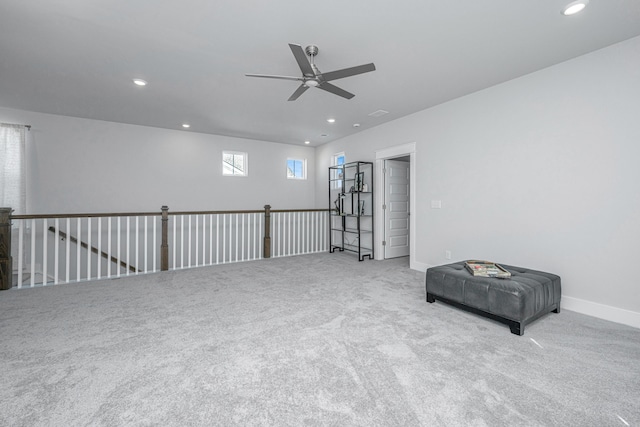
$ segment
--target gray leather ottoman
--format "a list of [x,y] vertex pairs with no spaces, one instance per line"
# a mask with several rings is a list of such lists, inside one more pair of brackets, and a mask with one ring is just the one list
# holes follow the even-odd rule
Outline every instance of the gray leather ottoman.
[[465,267],[463,262],[429,268],[426,273],[426,302],[433,303],[437,299],[463,309],[482,315],[509,325],[512,333],[523,336],[525,325],[551,311],[560,313],[561,285],[561,278],[554,274],[501,264],[499,264],[511,273],[511,279],[502,279],[473,276]]

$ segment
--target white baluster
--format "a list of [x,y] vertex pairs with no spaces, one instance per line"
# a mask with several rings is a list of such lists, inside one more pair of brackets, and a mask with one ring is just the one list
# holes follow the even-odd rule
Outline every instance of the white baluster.
[[296,253],[296,243],[297,237],[295,233],[296,229],[296,223],[297,213],[291,211],[290,216],[290,234],[291,250],[290,255],[295,255]]
[[[272,218],[273,222],[273,234],[274,244],[271,246],[276,249],[276,242],[277,244],[277,250],[273,250],[275,252],[272,256],[276,257],[280,256],[281,246],[280,229],[281,231],[280,222],[280,214],[274,213]],[[261,219],[260,224],[260,228],[263,222]]]
[[139,255],[139,236],[140,232],[139,225],[139,216],[136,216],[135,219],[135,274],[138,274],[140,270]]
[[107,256],[108,254],[107,263],[107,277],[110,278],[111,276],[111,269],[112,261],[111,263],[112,251],[112,226],[111,217],[107,217]]
[[210,223],[209,232],[209,247],[210,251],[209,256],[209,265],[213,264],[213,214],[209,214],[209,225]]
[[184,253],[185,249],[184,244],[184,215],[182,215],[181,218],[181,230],[180,228],[181,234],[181,268],[184,268]]
[[121,277],[121,269],[120,265],[121,261],[121,218],[122,217],[118,216],[116,226],[117,224],[117,266],[116,264],[117,270],[117,277]]
[[[153,250],[152,248],[153,256],[152,258],[153,262],[153,270],[155,273],[157,264],[156,265],[156,260],[157,252],[156,254],[157,242],[157,222],[154,217],[152,221],[153,223],[153,246],[152,244]],[[168,231],[167,229],[167,233],[168,235]]]
[[308,213],[303,211],[302,216],[302,221],[301,225],[302,229],[302,248],[301,253],[304,253],[302,254],[308,253]]
[[223,252],[222,255],[223,262],[224,264],[227,260],[226,255],[226,246],[227,248],[226,239],[226,218],[227,214],[223,214],[223,235],[222,248]]
[[244,249],[245,247],[245,243],[244,238],[245,240],[245,235],[244,222],[245,214],[242,214],[241,219],[242,217],[241,232],[241,260],[244,261],[245,257]]
[[264,239],[261,237],[263,237],[262,228],[263,221],[260,214],[260,217],[258,221],[258,235],[259,259],[262,259],[264,254],[263,249],[263,243]]
[[292,229],[293,255],[299,254],[298,253],[299,241],[299,213],[297,212],[293,212],[292,215],[293,219],[292,224]]
[[316,249],[315,245],[316,241],[316,238],[315,240],[316,234],[317,212],[312,212],[310,215],[311,219],[310,236],[311,237],[310,244],[310,251],[315,253]]
[[238,228],[239,227],[238,214],[235,214],[235,260],[237,263],[238,259],[238,249],[239,245],[238,236],[239,231]]
[[54,222],[55,231],[54,236],[54,284],[59,284],[59,220],[57,217]]
[[189,215],[188,218],[188,267],[191,267],[192,249],[191,243],[192,237],[192,226],[191,215]]
[[18,288],[22,288],[23,282],[24,258],[23,254],[24,248],[24,224],[26,220],[19,220],[19,224],[18,253]]
[[31,231],[30,229],[31,235],[31,266],[30,285],[31,287],[35,286],[35,277],[36,255],[36,220],[32,218]]
[[253,238],[252,242],[253,252],[253,260],[257,259],[257,248],[259,241],[258,242],[259,237],[257,232],[257,228],[259,219],[256,213],[252,213],[253,221]]
[[287,255],[291,255],[292,251],[292,239],[293,237],[291,232],[292,230],[292,216],[291,212],[287,212],[287,230],[288,236],[287,240],[288,246]]
[[194,231],[195,237],[195,267],[198,267],[199,265],[198,261],[199,257],[199,232],[198,234],[199,228],[199,215],[196,215],[195,218],[195,233]]
[[78,217],[76,223],[76,237],[77,235],[76,242],[77,242],[76,247],[76,282],[81,280],[81,262],[82,264],[81,257],[82,253],[81,252],[81,234],[82,228],[81,219],[82,218]]
[[65,230],[67,234],[67,238],[65,240],[65,280],[68,284],[70,280],[71,280],[69,276],[71,275],[71,240],[69,236],[71,232],[71,218],[67,218],[67,222]]
[[98,227],[97,236],[98,240],[97,245],[98,252],[97,257],[97,279],[100,279],[102,276],[102,221],[102,217],[97,217],[97,223]]
[[48,244],[48,236],[47,221],[46,217],[43,221],[43,246],[42,269],[42,284],[47,286],[47,264],[48,258],[47,254]]
[[128,276],[130,273],[130,265],[131,260],[130,251],[130,238],[131,234],[130,227],[130,218],[128,215],[126,218],[126,261],[125,265],[126,269],[126,275]]
[[204,213],[202,216],[202,266],[206,265],[206,216]]
[[[143,254],[144,258],[144,271],[146,274],[149,270],[148,269],[148,261],[149,257],[148,248],[148,216],[144,216],[144,250]],[[138,271],[140,271],[140,267],[138,264]]]
[[173,227],[173,243],[172,241],[173,247],[172,252],[173,256],[173,260],[172,269],[176,269],[177,264],[177,221],[177,217],[174,216]]
[[87,280],[91,280],[91,269],[92,253],[91,249],[92,237],[92,218],[88,216],[87,220],[87,224],[88,232],[87,230],[88,235],[87,242]]
[[220,234],[219,221],[219,214],[217,214],[216,217],[216,264],[219,264],[219,251],[220,253],[219,246],[219,238]]

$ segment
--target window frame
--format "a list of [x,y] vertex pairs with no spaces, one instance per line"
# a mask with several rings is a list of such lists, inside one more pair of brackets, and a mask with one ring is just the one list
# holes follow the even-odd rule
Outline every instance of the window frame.
[[[331,166],[338,166],[346,164],[346,156],[344,152],[339,152],[332,155]],[[334,185],[334,189],[341,189],[343,186],[343,179],[339,179],[339,176],[328,177],[333,181]],[[342,163],[339,163],[340,158],[342,158]],[[337,169],[334,169],[334,172],[337,173]],[[344,174],[344,168],[342,168],[343,172]]]
[[[307,159],[294,158],[290,157],[287,160],[286,169],[287,179],[294,180],[306,180],[307,178]],[[300,162],[302,167],[302,176],[298,177],[299,176],[295,176],[295,164],[296,162]],[[290,168],[289,169],[289,164],[290,160],[294,162],[294,165],[293,176],[290,176],[289,172]]]
[[[228,177],[248,177],[248,152],[243,152],[231,150],[222,150],[222,175]],[[227,165],[224,160],[225,155],[230,155],[234,156],[234,162],[235,160],[235,156],[242,156],[244,163],[244,170],[240,173],[225,173],[225,166]],[[233,170],[238,169],[235,165],[229,165]]]

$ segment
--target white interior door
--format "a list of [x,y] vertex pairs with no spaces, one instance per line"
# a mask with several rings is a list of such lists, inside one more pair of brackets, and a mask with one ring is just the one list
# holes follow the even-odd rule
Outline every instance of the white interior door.
[[384,247],[385,259],[404,256],[408,256],[410,252],[409,232],[410,198],[410,163],[405,161],[393,160],[385,160],[384,172],[385,202],[384,200],[385,243]]

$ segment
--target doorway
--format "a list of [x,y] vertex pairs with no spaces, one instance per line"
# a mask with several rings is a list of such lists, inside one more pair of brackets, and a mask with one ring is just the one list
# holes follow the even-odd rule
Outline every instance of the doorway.
[[[374,175],[375,180],[374,193],[375,216],[374,220],[375,238],[374,244],[376,260],[385,260],[387,255],[385,248],[389,242],[388,237],[394,237],[385,230],[386,215],[385,202],[387,198],[385,194],[387,188],[384,171],[385,167],[385,161],[390,160],[404,161],[409,167],[404,169],[408,175],[409,181],[408,189],[405,186],[405,195],[408,190],[408,204],[406,210],[407,223],[405,223],[405,231],[408,236],[404,238],[409,248],[409,265],[411,269],[419,269],[419,265],[415,263],[415,248],[416,216],[411,214],[410,210],[415,206],[416,174],[416,155],[415,142],[413,142],[387,148],[375,152],[375,167],[376,171]],[[396,244],[403,238],[396,238]]]

